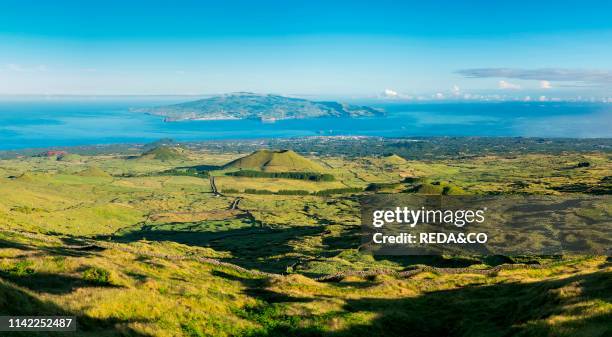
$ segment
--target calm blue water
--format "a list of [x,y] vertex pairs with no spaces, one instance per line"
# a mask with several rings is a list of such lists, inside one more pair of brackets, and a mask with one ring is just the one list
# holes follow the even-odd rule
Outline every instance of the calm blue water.
[[161,118],[127,111],[130,107],[151,106],[168,103],[156,101],[66,101],[40,101],[0,102],[0,149],[8,149],[95,144],[148,142],[167,137],[182,141],[195,140],[312,136],[319,135],[422,136],[527,136],[550,137],[612,137],[612,104],[582,103],[486,103],[386,104],[372,103],[368,105],[385,108],[389,116],[383,118],[341,119],[334,118],[278,121],[270,125],[252,120],[230,121],[193,121],[166,123]]

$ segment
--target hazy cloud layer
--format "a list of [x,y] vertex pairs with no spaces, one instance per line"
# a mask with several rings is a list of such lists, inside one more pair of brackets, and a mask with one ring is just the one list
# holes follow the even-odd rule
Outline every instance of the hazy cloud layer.
[[551,68],[533,69],[502,68],[476,68],[472,69],[465,69],[457,71],[457,73],[469,78],[499,78],[543,81],[540,83],[545,83],[542,87],[550,87],[550,82],[555,81],[574,82],[593,85],[612,85],[612,71],[608,70],[578,69]]
[[498,83],[499,90],[500,89],[506,90],[507,89],[512,90],[516,90],[521,89],[521,86],[516,84],[510,83],[506,81],[502,80],[501,79]]
[[551,83],[550,82],[550,81],[545,80],[541,80],[540,83],[540,88],[543,89],[551,89],[552,87]]
[[[18,64],[12,63],[8,63],[10,64],[5,65],[4,69],[12,72],[23,73],[42,72],[46,72],[48,69],[46,65],[26,66],[25,66]],[[2,70],[1,67],[0,70]]]

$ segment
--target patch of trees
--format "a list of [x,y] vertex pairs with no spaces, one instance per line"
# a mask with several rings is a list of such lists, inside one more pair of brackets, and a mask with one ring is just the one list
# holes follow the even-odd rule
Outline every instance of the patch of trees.
[[242,177],[261,178],[281,178],[302,180],[315,181],[334,181],[335,177],[331,174],[308,172],[267,172],[251,170],[239,170],[241,171],[229,172],[225,175],[232,176]]
[[244,190],[244,193],[249,194],[260,194],[262,195],[275,194],[273,191],[256,189],[250,189],[250,188]]
[[[359,188],[338,188],[334,189],[330,189],[322,190],[314,192],[310,192],[305,190],[280,190],[276,192],[268,190],[256,189],[245,189],[244,193],[248,194],[271,195],[304,195],[323,196],[327,196],[337,194],[342,194],[363,192],[363,189]],[[227,193],[231,193],[225,190],[223,191]],[[231,191],[236,191],[235,189]]]
[[358,188],[356,187],[352,188],[346,187],[348,188],[343,188],[327,189],[314,192],[311,194],[318,196],[327,196],[335,194],[343,194],[354,193],[363,192],[363,188]]
[[161,175],[165,175],[186,176],[192,176],[197,177],[208,178],[209,176],[209,172],[204,170],[199,170],[195,168],[187,168],[185,169],[171,169],[164,171],[161,172]]
[[307,195],[311,194],[307,191],[305,190],[279,190],[277,193],[277,194],[282,195]]
[[209,172],[205,170],[201,170],[194,168],[174,168],[159,172],[154,172],[142,174],[125,173],[117,176],[122,177],[141,177],[162,176],[189,176],[203,178],[209,178]]
[[382,190],[393,189],[397,188],[402,184],[398,183],[372,183],[367,186],[366,191],[377,192]]

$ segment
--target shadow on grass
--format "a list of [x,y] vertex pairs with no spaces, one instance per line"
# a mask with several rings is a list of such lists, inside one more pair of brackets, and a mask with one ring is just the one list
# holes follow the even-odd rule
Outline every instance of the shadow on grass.
[[193,166],[184,166],[174,168],[176,169],[194,169],[198,171],[211,171],[218,170],[222,168],[221,166],[211,165],[195,165]]
[[1,239],[0,240],[0,248],[9,248],[23,250],[33,250],[34,248],[28,245]]
[[[421,264],[435,267],[448,268],[464,268],[472,265],[484,263],[494,266],[506,263],[514,263],[513,258],[498,255],[479,257],[450,257],[430,255],[413,256],[374,255],[374,259],[378,261],[388,261],[393,262],[405,267]],[[324,257],[332,257],[336,255],[340,252],[347,249],[357,249],[361,244],[361,227],[351,227],[343,230],[340,234],[335,236],[324,236],[322,242],[326,247],[326,251],[321,254]]]
[[327,236],[323,237],[322,243],[327,247],[327,251],[336,253],[343,250],[350,249],[358,249],[361,243],[361,228],[356,226],[353,227],[345,228],[337,235],[331,236]]
[[56,256],[79,257],[84,257],[93,255],[97,255],[94,253],[100,252],[105,250],[105,248],[94,246],[87,246],[83,247],[68,248],[62,247],[39,247],[39,249],[43,250],[46,254],[50,254]]
[[268,290],[267,288],[270,284],[270,280],[266,278],[257,278],[255,279],[242,277],[217,270],[215,270],[211,273],[215,276],[224,278],[228,280],[241,282],[245,287],[244,294],[259,299],[268,303],[279,303],[302,302],[310,302],[314,300],[312,298],[296,297]]
[[281,273],[286,271],[287,267],[297,263],[299,258],[285,255],[294,251],[291,241],[304,239],[306,237],[320,235],[324,228],[320,227],[304,226],[284,228],[256,227],[249,227],[217,231],[192,231],[156,230],[151,227],[144,227],[140,230],[126,233],[112,238],[116,242],[131,242],[145,239],[149,241],[171,241],[194,246],[209,247],[219,251],[226,251],[231,253],[231,257],[219,259],[248,268],[253,268],[267,272]]
[[[555,336],[564,331],[563,335],[598,337],[610,336],[612,332],[612,313],[596,314],[582,319],[579,315],[592,313],[591,308],[575,304],[582,302],[601,303],[602,307],[612,300],[612,272],[599,272],[587,275],[580,275],[564,279],[529,283],[512,283],[470,287],[427,293],[417,297],[393,299],[368,298],[348,299],[341,310],[327,317],[290,315],[280,303],[244,309],[242,317],[260,324],[261,328],[245,332],[244,336],[326,336],[335,337],[408,336],[421,337],[440,336],[453,337],[478,336]],[[345,316],[358,317],[369,313],[374,315],[371,321],[349,325],[338,330],[329,330],[332,321]],[[545,319],[562,314],[574,319],[555,320],[553,325]]]
[[128,323],[138,321],[122,320],[114,318],[102,319],[95,318],[79,313],[64,309],[50,302],[42,301],[22,290],[6,282],[0,280],[0,315],[44,315],[77,316],[77,332],[56,332],[41,332],[37,333],[29,331],[27,332],[12,332],[6,335],[15,336],[122,336],[145,337],[150,335],[140,333],[127,326]]
[[[65,242],[68,246],[37,246],[19,243],[6,240],[0,239],[0,248],[13,248],[25,251],[41,251],[42,253],[37,255],[69,256],[70,257],[82,257],[92,255],[105,249],[101,247],[91,245],[75,246],[70,246]],[[80,241],[74,241],[76,242],[83,243]]]
[[[347,249],[358,249],[360,242],[360,227],[349,227],[333,235],[323,226],[301,226],[277,228],[265,227],[250,221],[246,227],[223,229],[209,229],[204,222],[191,224],[179,223],[169,223],[149,225],[145,225],[135,230],[119,233],[112,236],[112,241],[128,243],[145,239],[149,241],[170,241],[193,246],[208,247],[218,251],[231,252],[231,257],[219,259],[246,268],[275,273],[284,273],[289,269],[293,269],[305,261],[312,260],[313,256],[305,256],[296,251],[293,244],[311,237],[321,236],[324,249],[316,250],[316,258],[330,258],[336,256]],[[407,256],[373,256],[376,260],[393,262],[406,268],[421,264],[437,267],[454,268],[463,268],[485,262],[490,265],[497,265],[505,263],[514,263],[511,258],[501,256],[479,257]],[[108,240],[109,236],[102,236],[97,239]],[[318,274],[306,274],[310,276],[322,276]]]
[[378,261],[390,261],[406,267],[417,265],[425,265],[442,268],[462,268],[481,263],[481,260],[475,258],[461,257],[449,257],[434,255],[393,256],[379,255],[374,255],[374,259]]
[[78,288],[89,287],[108,287],[115,288],[119,286],[108,284],[92,283],[76,277],[59,274],[30,272],[26,270],[21,273],[17,273],[9,271],[0,271],[0,279],[7,280],[17,285],[37,292],[41,292],[58,295],[70,293]]

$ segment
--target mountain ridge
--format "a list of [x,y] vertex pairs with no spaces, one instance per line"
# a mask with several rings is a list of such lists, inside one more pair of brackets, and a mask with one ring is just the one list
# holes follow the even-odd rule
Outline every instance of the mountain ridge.
[[222,168],[232,170],[253,170],[265,172],[326,172],[325,168],[308,158],[302,156],[291,150],[275,150],[261,149],[244,156],[225,164]]

